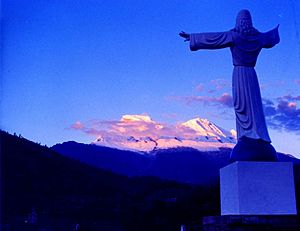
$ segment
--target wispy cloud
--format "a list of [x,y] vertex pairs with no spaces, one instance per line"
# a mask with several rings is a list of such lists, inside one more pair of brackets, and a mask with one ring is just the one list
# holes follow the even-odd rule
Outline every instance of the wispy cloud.
[[228,93],[224,93],[220,96],[215,96],[217,97],[211,96],[185,96],[169,97],[170,100],[174,100],[185,103],[185,104],[189,105],[193,105],[199,103],[210,106],[219,106],[224,107],[224,106],[229,108],[233,107],[233,103],[232,96]]
[[300,95],[298,96],[294,96],[290,94],[286,95],[285,95],[277,98],[278,101],[286,101],[284,100],[291,101],[300,101]]
[[231,82],[229,80],[223,79],[214,79],[209,82],[214,86],[216,90],[223,90],[223,89],[231,86]]
[[260,84],[260,89],[262,90],[273,89],[278,87],[282,87],[286,84],[285,81],[279,80],[276,81],[267,83],[264,83]]
[[296,79],[298,80],[295,80],[295,83],[300,85],[300,79]]
[[206,83],[198,83],[195,87],[196,91],[199,92],[206,92],[210,94],[222,91],[228,91],[231,87],[231,83],[229,80],[225,79],[213,79]]
[[275,104],[273,101],[269,100],[264,100],[264,109],[266,118],[268,123],[271,128],[278,130],[283,130],[291,132],[295,132],[300,134],[300,110],[297,106],[298,102],[296,101],[300,101],[300,96],[285,95],[277,98]]

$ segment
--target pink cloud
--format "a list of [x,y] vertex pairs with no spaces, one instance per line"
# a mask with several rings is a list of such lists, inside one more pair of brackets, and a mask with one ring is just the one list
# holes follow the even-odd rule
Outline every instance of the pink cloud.
[[95,136],[106,135],[118,135],[125,134],[131,136],[143,136],[149,133],[153,134],[157,133],[158,135],[158,130],[162,130],[163,126],[153,121],[147,116],[140,116],[141,120],[136,117],[131,118],[127,116],[123,116],[120,121],[110,120],[112,121],[104,120],[93,120],[88,122],[85,126],[80,122],[78,121],[71,125],[71,129],[80,130],[89,135]]
[[228,93],[224,93],[221,97],[217,98],[217,102],[218,102],[223,105],[225,106],[232,107],[233,105],[233,101],[232,96]]
[[284,101],[280,101],[278,104],[278,112],[282,113],[289,116],[295,116],[293,115],[299,116],[300,114],[300,109],[297,109],[297,105],[296,102],[290,102]]
[[196,90],[199,92],[203,91],[204,89],[204,84],[199,84],[196,86]]
[[85,127],[84,126],[80,121],[76,121],[75,123],[71,125],[71,128],[77,130],[81,130]]
[[230,87],[231,86],[231,82],[225,79],[214,79],[209,82],[214,86],[216,90],[221,90],[227,87]]

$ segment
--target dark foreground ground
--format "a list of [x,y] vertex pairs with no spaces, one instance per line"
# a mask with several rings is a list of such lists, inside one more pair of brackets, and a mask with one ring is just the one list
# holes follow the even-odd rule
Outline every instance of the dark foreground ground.
[[[14,231],[24,231],[28,230],[43,231],[71,231],[75,230],[110,231],[136,230],[140,231],[157,230],[171,231],[180,230],[180,225],[185,224],[188,230],[201,230],[201,220],[203,216],[214,216],[220,214],[219,195],[219,189],[218,184],[213,183],[209,185],[192,185],[163,180],[155,177],[129,177],[120,175],[85,164],[61,155],[48,148],[19,137],[1,131],[1,230]],[[299,191],[300,179],[300,170],[299,165],[295,165],[295,178],[297,190],[298,208],[300,199]]]

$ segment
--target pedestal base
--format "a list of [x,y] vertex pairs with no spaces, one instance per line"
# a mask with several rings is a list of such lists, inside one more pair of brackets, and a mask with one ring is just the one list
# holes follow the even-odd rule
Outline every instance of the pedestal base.
[[256,231],[300,231],[300,222],[299,217],[295,216],[237,216],[229,215],[227,216],[220,216],[204,217],[202,222],[202,226],[204,231],[251,231],[255,230]]
[[225,167],[220,170],[221,209],[221,215],[297,215],[293,169],[293,163],[285,162],[236,162]]

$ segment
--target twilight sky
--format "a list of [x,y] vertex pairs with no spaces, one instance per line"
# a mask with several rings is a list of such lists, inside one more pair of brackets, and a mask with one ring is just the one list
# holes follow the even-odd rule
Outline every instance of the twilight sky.
[[94,140],[93,126],[104,124],[114,124],[125,114],[139,114],[148,115],[156,121],[163,124],[176,124],[196,117],[205,118],[228,130],[235,128],[235,117],[230,103],[231,97],[231,83],[232,63],[229,49],[205,51],[190,52],[188,46],[178,35],[179,31],[194,32],[225,31],[234,27],[237,11],[245,8],[251,10],[254,26],[264,33],[279,24],[281,42],[272,49],[262,51],[257,62],[256,69],[261,87],[270,134],[275,147],[279,151],[300,156],[300,5],[299,1],[273,0],[250,1],[198,0],[121,0],[2,0],[2,37],[1,114],[1,128],[11,133],[15,132],[31,140],[50,146],[56,143],[71,140],[88,143]]

